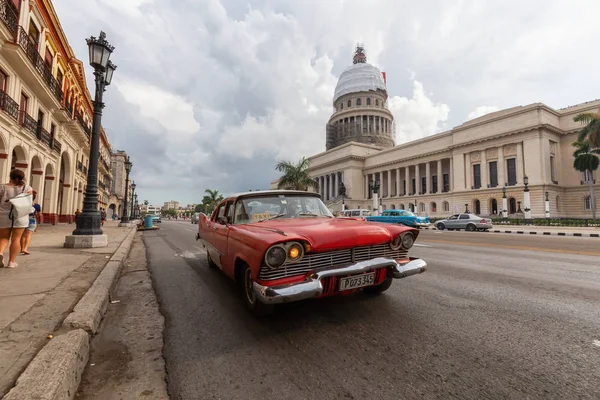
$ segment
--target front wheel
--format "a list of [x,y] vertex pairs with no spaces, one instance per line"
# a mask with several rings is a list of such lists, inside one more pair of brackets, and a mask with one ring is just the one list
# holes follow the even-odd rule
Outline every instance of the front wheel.
[[436,226],[438,230],[443,230],[445,229],[445,225],[442,223],[438,223]]
[[393,278],[392,277],[388,277],[380,284],[379,285],[366,287],[362,290],[366,293],[374,295],[378,295],[384,292],[390,288],[392,284],[393,280]]
[[273,313],[275,307],[271,304],[262,303],[258,298],[255,293],[253,287],[253,282],[251,269],[247,266],[243,270],[242,276],[243,280],[242,285],[242,294],[244,302],[246,306],[251,313],[256,316],[261,317],[267,316]]

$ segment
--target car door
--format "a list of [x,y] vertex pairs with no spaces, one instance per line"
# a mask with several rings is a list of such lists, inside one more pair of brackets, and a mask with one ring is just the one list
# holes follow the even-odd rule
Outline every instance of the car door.
[[201,229],[201,235],[204,244],[209,255],[211,259],[215,264],[220,265],[220,259],[216,244],[217,239],[215,233],[218,228],[216,222],[220,216],[224,216],[225,209],[224,207],[226,203],[225,202],[218,205],[213,212],[210,217],[205,220]]
[[470,218],[469,214],[460,214],[457,224],[457,229],[466,229],[466,227],[469,223],[470,222]]
[[451,216],[445,221],[444,222],[445,227],[449,229],[456,229],[458,225],[458,219],[459,215],[457,214],[458,215],[453,215]]
[[221,204],[218,214],[213,224],[213,242],[215,253],[215,257],[212,258],[215,263],[222,269],[223,265],[226,261],[228,246],[229,227],[233,220],[233,201],[226,201]]

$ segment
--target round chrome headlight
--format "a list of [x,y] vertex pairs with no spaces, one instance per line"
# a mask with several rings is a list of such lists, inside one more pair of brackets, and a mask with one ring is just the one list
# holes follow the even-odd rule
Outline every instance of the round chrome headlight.
[[273,269],[277,268],[281,266],[285,263],[287,255],[286,250],[280,245],[276,245],[268,249],[265,255],[265,259],[264,260],[267,267]]
[[290,244],[287,247],[287,253],[288,261],[293,262],[299,261],[303,256],[304,250],[303,246],[299,243],[295,242]]
[[408,250],[409,249],[413,246],[414,242],[414,236],[412,233],[408,232],[407,232],[402,235],[401,234],[402,240],[401,239],[402,246],[403,248]]
[[390,248],[395,251],[400,249],[402,245],[402,236],[401,234],[397,236],[390,242]]

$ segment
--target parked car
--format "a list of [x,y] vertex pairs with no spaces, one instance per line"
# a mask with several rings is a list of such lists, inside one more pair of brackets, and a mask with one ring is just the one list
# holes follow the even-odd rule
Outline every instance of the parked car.
[[196,239],[201,241],[207,252],[208,266],[219,268],[239,284],[243,299],[248,309],[257,316],[270,313],[276,304],[307,299],[349,294],[361,290],[375,294],[384,293],[391,285],[394,278],[403,278],[426,271],[427,264],[421,259],[408,257],[408,253],[420,231],[401,225],[370,223],[363,220],[334,217],[317,194],[303,191],[274,190],[251,192],[223,199],[210,216],[201,213]]
[[191,219],[191,223],[193,224],[197,224],[199,220],[200,213],[194,213],[193,215],[192,213]]
[[417,228],[431,225],[428,217],[421,217],[417,216],[410,211],[404,210],[391,209],[389,210],[384,210],[380,216],[369,216],[365,219],[370,222],[381,222],[386,223],[401,224],[412,227]]
[[154,215],[152,218],[153,225],[155,223],[161,223],[161,215]]
[[435,225],[438,230],[442,230],[446,229],[451,230],[457,230],[464,229],[467,231],[487,231],[493,227],[490,219],[482,218],[474,214],[465,213],[461,214],[456,214],[446,219],[435,222]]
[[367,209],[353,209],[349,210],[345,210],[340,212],[340,217],[364,218],[371,215],[371,211]]

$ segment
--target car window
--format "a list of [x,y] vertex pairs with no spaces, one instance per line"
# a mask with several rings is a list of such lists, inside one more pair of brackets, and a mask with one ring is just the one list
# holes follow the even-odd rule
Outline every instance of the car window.
[[461,214],[459,219],[470,219],[470,216],[467,214]]
[[311,195],[288,195],[275,193],[258,196],[245,197],[238,200],[235,207],[235,217],[234,224],[241,224],[258,222],[276,216],[281,219],[294,218],[329,217],[334,217],[322,202],[319,197]]
[[449,217],[448,220],[454,220],[458,219],[458,215],[453,215]]
[[356,217],[360,216],[360,211],[352,211],[351,216]]

